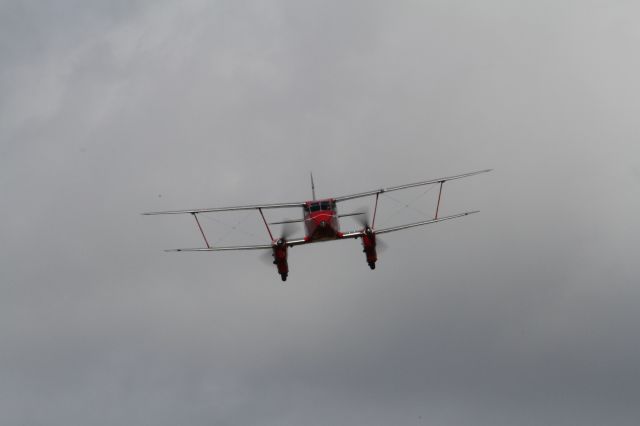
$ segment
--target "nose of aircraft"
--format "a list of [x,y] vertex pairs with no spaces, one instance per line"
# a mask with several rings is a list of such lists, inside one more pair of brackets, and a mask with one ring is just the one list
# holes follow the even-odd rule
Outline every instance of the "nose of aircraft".
[[313,224],[314,225],[310,230],[315,239],[330,238],[334,236],[336,231],[333,227],[332,218],[332,214],[329,212],[318,212],[318,214],[312,216]]
[[316,226],[324,227],[328,226],[329,221],[330,219],[330,215],[325,213],[321,213],[313,217],[314,223],[315,221]]
[[312,218],[315,225],[317,227],[324,230],[329,229],[331,226],[331,214],[325,212],[321,212],[318,214],[313,216]]

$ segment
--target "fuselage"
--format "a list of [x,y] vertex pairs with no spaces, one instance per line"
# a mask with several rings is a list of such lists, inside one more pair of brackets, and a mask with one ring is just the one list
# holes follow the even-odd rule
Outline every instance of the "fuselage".
[[335,239],[341,237],[337,212],[336,202],[332,199],[307,201],[303,208],[303,215],[305,227],[305,239],[312,241],[319,241]]

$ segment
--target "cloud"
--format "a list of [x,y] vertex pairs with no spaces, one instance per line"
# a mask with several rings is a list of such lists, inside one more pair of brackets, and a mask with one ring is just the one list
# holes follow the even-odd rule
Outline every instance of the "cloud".
[[[393,5],[376,2],[145,2],[68,2],[45,5],[6,1],[0,9],[0,139],[0,182],[3,188],[0,325],[2,341],[0,407],[4,423],[55,424],[423,424],[636,424],[639,356],[635,248],[638,242],[637,157],[638,67],[634,4],[526,3],[408,2]],[[290,250],[290,280],[283,286],[271,265],[263,265],[255,254],[167,254],[161,249],[202,244],[190,217],[141,217],[142,211],[300,200],[309,197],[308,171],[313,171],[319,196],[343,194],[478,169],[494,166],[494,173],[444,185],[443,213],[480,209],[480,215],[384,237],[388,245],[375,272],[369,270],[357,242],[328,243]],[[210,239],[226,243],[267,241],[258,216],[203,216]],[[379,222],[389,226],[421,217],[405,203],[431,213],[436,193],[411,192],[381,199]],[[344,203],[342,212],[360,208],[358,203]]]

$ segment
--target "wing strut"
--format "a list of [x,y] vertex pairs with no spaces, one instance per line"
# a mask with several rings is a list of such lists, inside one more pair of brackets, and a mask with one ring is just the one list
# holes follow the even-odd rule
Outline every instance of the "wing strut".
[[378,201],[380,193],[376,193],[376,198],[374,210],[373,218],[371,226],[372,229],[375,229],[375,222],[377,210]]
[[435,214],[435,219],[438,219],[438,215],[441,198],[442,190],[444,182],[445,181],[441,181],[439,190],[437,206]]
[[194,211],[192,214],[202,235],[204,240],[207,247],[207,248],[211,248],[210,244],[209,244],[205,234],[197,217],[197,215]]
[[275,241],[269,227],[262,211],[262,208],[258,208],[259,211],[264,223],[266,227],[272,242]]

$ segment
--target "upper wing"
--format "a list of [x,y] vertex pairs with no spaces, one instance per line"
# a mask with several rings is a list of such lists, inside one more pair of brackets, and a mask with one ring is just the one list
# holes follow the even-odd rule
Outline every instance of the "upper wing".
[[282,208],[287,208],[302,207],[306,204],[302,202],[297,202],[293,203],[283,203],[269,204],[255,205],[237,206],[214,208],[195,209],[187,210],[163,211],[141,213],[144,215],[177,214],[183,214],[187,213],[192,214],[199,213],[216,212],[227,211],[250,210]]
[[475,175],[492,171],[494,169],[487,169],[483,170],[458,175],[418,182],[385,188],[354,194],[343,196],[333,198],[337,202],[379,194],[386,192],[395,191],[414,187],[446,182],[452,180],[468,177]]

